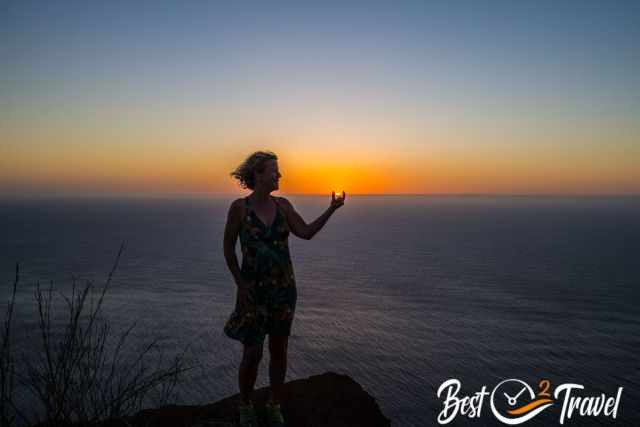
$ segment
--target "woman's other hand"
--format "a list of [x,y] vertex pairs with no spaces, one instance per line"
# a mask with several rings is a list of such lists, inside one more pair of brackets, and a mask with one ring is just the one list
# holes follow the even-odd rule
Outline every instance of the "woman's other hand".
[[336,191],[332,191],[332,198],[330,208],[334,210],[335,210],[342,206],[344,203],[346,196],[345,192],[343,191],[341,196],[336,197],[335,192]]
[[238,307],[242,312],[246,311],[253,305],[254,301],[253,297],[251,292],[255,285],[255,281],[245,280],[243,277],[236,282],[237,288],[237,301]]

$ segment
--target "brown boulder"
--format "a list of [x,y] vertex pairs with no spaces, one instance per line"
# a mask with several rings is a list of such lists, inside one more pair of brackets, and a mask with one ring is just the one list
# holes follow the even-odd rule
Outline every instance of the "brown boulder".
[[[325,427],[390,426],[390,420],[384,416],[374,398],[367,393],[358,383],[348,376],[330,372],[290,381],[285,384],[285,396],[282,403],[282,412],[289,427]],[[140,427],[229,427],[237,425],[238,415],[237,405],[239,400],[239,393],[213,403],[200,406],[179,406],[173,405],[141,411],[127,420],[128,424]],[[268,394],[268,386],[254,391],[253,400],[262,426],[266,426],[263,410]],[[122,423],[106,423],[110,427],[120,426]]]

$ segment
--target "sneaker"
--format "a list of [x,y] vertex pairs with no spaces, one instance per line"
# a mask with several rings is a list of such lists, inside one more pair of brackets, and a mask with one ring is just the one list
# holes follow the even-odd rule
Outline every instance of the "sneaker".
[[258,427],[257,419],[255,410],[251,401],[247,404],[240,403],[238,407],[239,409],[239,427]]
[[268,422],[269,427],[286,427],[283,415],[282,416],[280,404],[278,403],[267,402],[265,405],[266,415]]

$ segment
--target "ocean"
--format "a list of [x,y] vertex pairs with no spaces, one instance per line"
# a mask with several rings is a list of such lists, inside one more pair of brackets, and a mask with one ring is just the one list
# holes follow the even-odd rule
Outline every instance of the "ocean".
[[[352,376],[376,401],[395,426],[434,426],[444,403],[436,394],[442,382],[455,378],[462,384],[458,397],[492,389],[504,379],[521,379],[538,392],[540,380],[548,380],[551,390],[565,382],[585,385],[575,396],[613,396],[623,386],[615,425],[640,425],[640,261],[640,197],[457,196],[347,196],[346,202],[311,241],[289,237],[298,290],[298,301],[289,348],[287,381],[331,371]],[[21,268],[14,323],[16,351],[38,355],[37,322],[33,295],[36,281],[56,289],[56,310],[64,314],[64,300],[58,295],[71,293],[71,282],[104,284],[122,241],[126,244],[105,300],[104,313],[118,330],[137,322],[131,336],[135,344],[158,338],[158,345],[169,357],[188,346],[187,357],[199,367],[186,374],[178,389],[178,404],[207,404],[237,392],[237,372],[242,345],[226,337],[221,330],[235,303],[235,285],[223,259],[222,240],[228,207],[234,197],[215,196],[187,198],[71,198],[0,201],[0,302],[6,307],[18,262]],[[331,197],[287,196],[308,223],[327,208]],[[487,396],[478,417],[470,418],[459,412],[450,426],[504,426],[495,420]],[[524,425],[558,425],[563,401],[559,400]],[[586,426],[611,425],[612,418],[573,415],[564,425]],[[266,346],[256,387],[268,385],[268,350]]]

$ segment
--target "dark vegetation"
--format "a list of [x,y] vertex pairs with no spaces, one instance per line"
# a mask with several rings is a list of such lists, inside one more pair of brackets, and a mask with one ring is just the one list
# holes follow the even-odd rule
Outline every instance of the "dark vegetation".
[[[106,420],[123,419],[142,409],[146,402],[152,402],[156,406],[165,405],[175,399],[175,388],[183,372],[192,368],[185,365],[185,350],[166,363],[158,350],[158,339],[152,339],[133,352],[125,352],[135,323],[121,331],[114,331],[111,322],[101,315],[101,308],[124,248],[123,242],[104,286],[96,291],[90,281],[78,288],[74,277],[70,296],[63,296],[65,302],[62,332],[58,324],[53,325],[54,312],[53,283],[44,290],[37,281],[34,294],[34,303],[37,310],[37,351],[32,355],[22,354],[17,360],[13,344],[15,331],[12,323],[17,290],[20,285],[20,269],[18,263],[11,295],[6,311],[0,345],[0,427],[30,426],[96,425]],[[17,401],[18,385],[39,408],[23,408]]]

